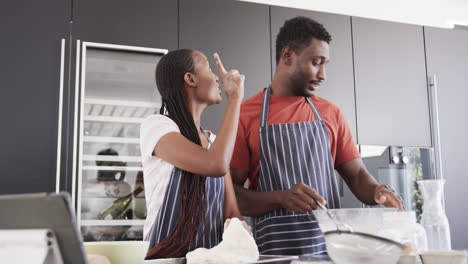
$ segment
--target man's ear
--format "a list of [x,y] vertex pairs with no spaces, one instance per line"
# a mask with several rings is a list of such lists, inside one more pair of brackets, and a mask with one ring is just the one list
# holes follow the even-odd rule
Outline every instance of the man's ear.
[[282,50],[280,59],[280,63],[282,63],[289,66],[292,64],[293,55],[294,51],[292,50],[287,46],[285,46]]
[[192,87],[196,87],[198,81],[196,77],[193,73],[187,72],[184,75],[184,81],[188,86]]

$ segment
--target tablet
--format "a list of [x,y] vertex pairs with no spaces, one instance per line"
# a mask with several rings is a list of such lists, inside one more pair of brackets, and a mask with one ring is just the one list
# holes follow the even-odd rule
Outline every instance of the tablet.
[[76,218],[71,204],[71,200],[68,193],[38,193],[36,194],[0,195],[0,229],[48,229],[53,231],[58,242],[60,250],[64,263],[71,264],[75,263],[80,264],[87,263],[87,260],[81,235],[76,223]]

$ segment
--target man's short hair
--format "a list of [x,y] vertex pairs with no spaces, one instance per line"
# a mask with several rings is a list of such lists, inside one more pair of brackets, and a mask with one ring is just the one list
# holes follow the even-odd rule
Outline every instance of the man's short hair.
[[276,63],[278,63],[280,59],[283,48],[287,46],[297,54],[301,52],[303,48],[309,45],[313,37],[314,38],[323,41],[327,42],[329,44],[331,40],[331,36],[324,26],[316,21],[307,17],[300,16],[287,20],[281,28],[278,34],[276,41]]

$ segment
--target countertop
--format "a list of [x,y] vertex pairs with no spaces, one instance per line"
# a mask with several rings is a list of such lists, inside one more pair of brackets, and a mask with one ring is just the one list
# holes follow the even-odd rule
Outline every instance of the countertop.
[[[275,263],[280,264],[305,264],[309,263],[320,264],[334,264],[328,257],[324,256],[279,256],[261,255],[258,261],[251,263],[254,264],[267,263],[271,264]],[[158,264],[162,263],[173,264],[185,264],[186,262],[185,258],[174,258],[172,259],[162,259],[150,260],[144,261],[144,264]]]

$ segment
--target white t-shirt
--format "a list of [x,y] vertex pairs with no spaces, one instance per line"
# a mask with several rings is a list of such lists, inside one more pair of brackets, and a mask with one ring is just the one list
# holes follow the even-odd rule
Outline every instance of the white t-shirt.
[[[163,201],[174,166],[153,154],[154,149],[158,141],[165,135],[171,132],[176,132],[180,133],[180,130],[175,122],[166,116],[157,114],[149,116],[142,122],[140,130],[140,145],[142,161],[146,203],[147,211],[147,217],[145,221],[143,232],[143,236],[145,239],[155,220]],[[214,142],[216,136],[207,130],[210,136],[210,141]]]

